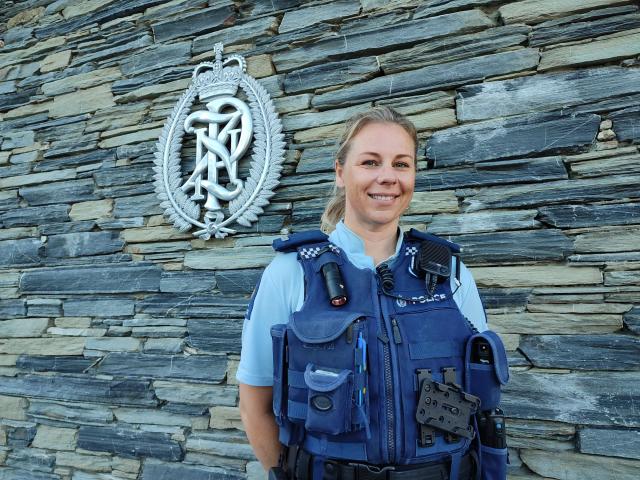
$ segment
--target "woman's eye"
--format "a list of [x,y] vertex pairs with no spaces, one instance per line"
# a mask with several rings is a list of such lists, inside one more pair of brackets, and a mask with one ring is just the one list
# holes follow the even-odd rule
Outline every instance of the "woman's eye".
[[365,159],[362,164],[366,166],[376,166],[377,164],[376,160],[370,159]]
[[395,164],[396,168],[409,168],[410,166],[408,162],[398,162]]

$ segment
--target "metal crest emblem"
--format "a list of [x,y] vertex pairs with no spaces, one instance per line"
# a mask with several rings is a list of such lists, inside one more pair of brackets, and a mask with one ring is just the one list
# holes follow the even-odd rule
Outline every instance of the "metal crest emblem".
[[[246,74],[246,62],[241,55],[229,55],[226,59],[222,59],[223,43],[214,45],[215,62],[202,62],[194,69],[191,83],[175,106],[165,124],[158,141],[154,164],[155,190],[165,214],[181,232],[187,232],[193,227],[199,228],[192,234],[206,240],[212,237],[222,238],[237,232],[229,226],[234,222],[247,227],[257,220],[278,185],[284,157],[285,142],[281,124],[268,92],[253,78]],[[181,159],[182,142],[185,134],[194,136],[196,150],[190,173],[184,171]],[[240,166],[246,162],[246,154],[251,147],[247,179],[240,178]],[[206,109],[190,112],[197,96]],[[247,102],[236,96],[239,87],[245,93]]]

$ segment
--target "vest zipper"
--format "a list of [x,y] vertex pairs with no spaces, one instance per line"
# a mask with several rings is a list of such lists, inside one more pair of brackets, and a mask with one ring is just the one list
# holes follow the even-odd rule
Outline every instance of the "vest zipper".
[[392,373],[390,353],[389,337],[387,331],[386,323],[382,314],[381,316],[382,333],[386,339],[383,343],[384,368],[385,388],[385,409],[388,425],[387,445],[389,454],[389,461],[393,462],[395,458],[395,423],[393,399],[394,399],[393,390]]
[[402,337],[398,323],[396,318],[395,317],[391,317],[393,336],[395,344],[401,344],[402,342]]

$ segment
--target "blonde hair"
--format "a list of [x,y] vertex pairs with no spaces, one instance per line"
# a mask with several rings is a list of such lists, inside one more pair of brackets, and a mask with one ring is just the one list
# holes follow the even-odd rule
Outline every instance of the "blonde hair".
[[[390,123],[395,124],[403,128],[414,141],[416,158],[418,145],[417,133],[414,125],[408,118],[391,107],[385,106],[378,106],[363,112],[357,113],[347,120],[344,132],[341,138],[335,158],[340,165],[344,165],[350,146],[351,141],[366,125],[374,123]],[[321,228],[324,232],[328,233],[335,229],[335,225],[344,217],[345,209],[345,193],[343,188],[338,187],[334,181],[332,194],[326,206],[321,218]]]

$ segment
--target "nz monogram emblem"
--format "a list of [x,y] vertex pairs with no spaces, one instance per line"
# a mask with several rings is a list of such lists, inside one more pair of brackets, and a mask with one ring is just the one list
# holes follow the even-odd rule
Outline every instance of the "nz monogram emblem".
[[[246,62],[241,55],[230,55],[223,60],[222,55],[223,45],[219,42],[214,46],[215,62],[203,62],[194,69],[191,84],[179,100],[165,124],[158,142],[154,169],[155,189],[165,214],[181,232],[185,232],[196,226],[193,235],[206,240],[212,237],[221,238],[237,232],[229,227],[235,222],[248,228],[259,218],[278,184],[284,158],[284,144],[281,124],[268,93],[255,79],[246,74]],[[186,135],[195,141],[195,158],[183,165],[181,159],[182,141]],[[191,111],[197,96],[206,109]],[[245,93],[246,101],[237,97],[239,87]],[[249,176],[241,179],[242,166]]]

